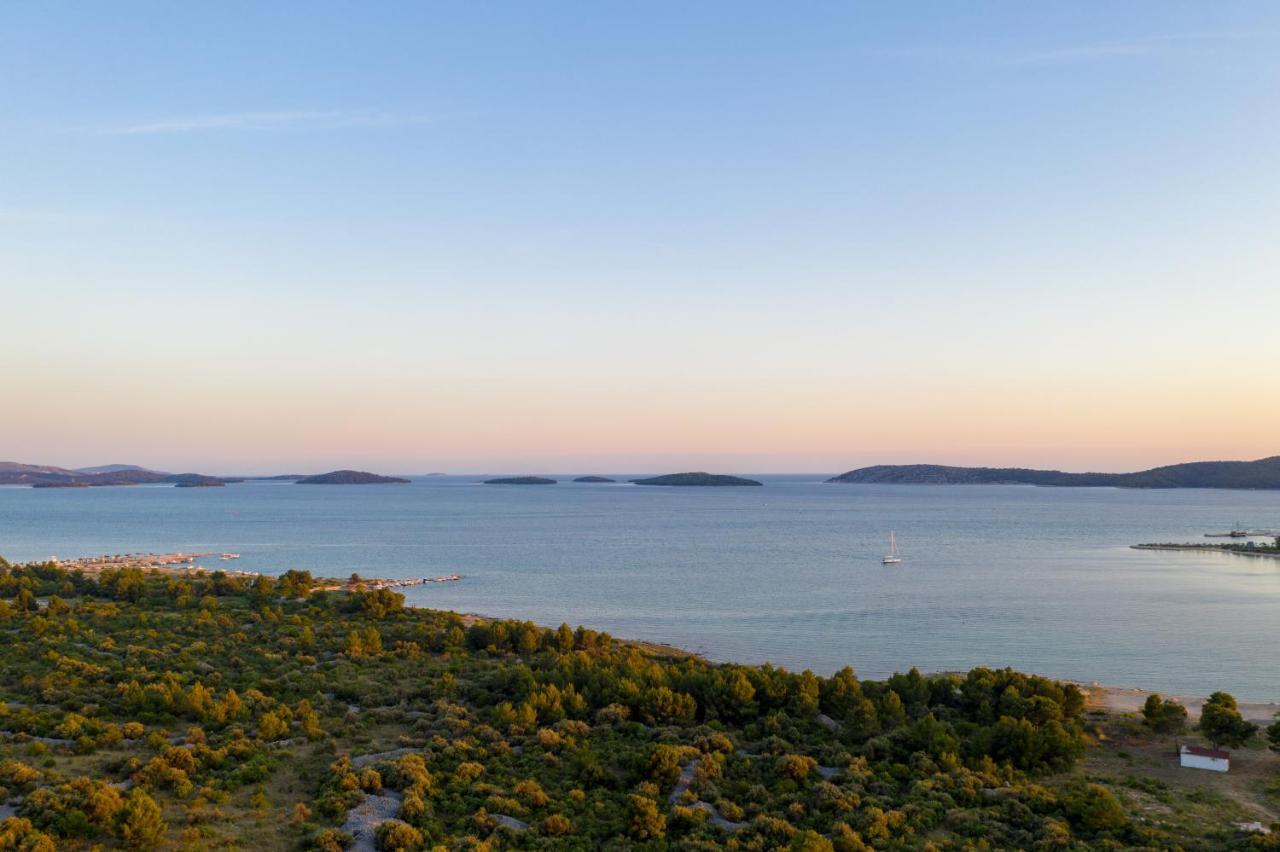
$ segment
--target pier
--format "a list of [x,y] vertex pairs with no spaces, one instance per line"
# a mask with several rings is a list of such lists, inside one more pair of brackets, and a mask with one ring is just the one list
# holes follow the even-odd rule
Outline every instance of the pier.
[[1240,538],[1263,537],[1280,537],[1280,530],[1262,530],[1235,529],[1226,532],[1204,533],[1205,537],[1210,538]]
[[1148,543],[1131,545],[1131,549],[1148,550],[1217,552],[1239,555],[1280,558],[1280,546],[1272,544],[1259,544],[1251,542],[1243,544],[1172,543]]
[[397,579],[390,579],[362,578],[356,581],[349,580],[341,584],[320,586],[315,589],[319,591],[330,591],[358,589],[362,588],[367,590],[390,589],[420,586],[435,583],[455,582],[464,579],[462,574],[450,574],[441,576]]

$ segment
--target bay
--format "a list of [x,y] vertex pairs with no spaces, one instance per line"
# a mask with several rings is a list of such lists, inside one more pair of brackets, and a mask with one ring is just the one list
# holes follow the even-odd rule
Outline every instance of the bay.
[[[405,589],[410,604],[558,624],[562,621],[695,650],[713,659],[775,664],[827,673],[847,664],[869,678],[916,666],[926,672],[1003,665],[1057,677],[1198,696],[1222,688],[1251,701],[1280,699],[1277,629],[1280,624],[1280,560],[1220,554],[1135,551],[1128,545],[1148,541],[1204,541],[1202,534],[1234,526],[1280,528],[1280,493],[1208,490],[1150,491],[1002,486],[826,485],[818,475],[759,476],[764,488],[672,488],[562,482],[553,486],[489,486],[474,477],[423,477],[405,486],[304,486],[275,482],[249,482],[208,490],[160,486],[77,489],[0,488],[0,554],[14,561],[123,552],[237,552],[239,561],[202,560],[205,566],[277,573],[300,567],[325,576],[419,577],[461,573],[463,581]],[[890,530],[895,530],[906,561],[893,567],[880,564]]]

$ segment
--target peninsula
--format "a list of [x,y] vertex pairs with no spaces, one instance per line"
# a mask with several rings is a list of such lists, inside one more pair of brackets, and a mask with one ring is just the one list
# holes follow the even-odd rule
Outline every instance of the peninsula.
[[855,469],[827,480],[831,483],[860,484],[1020,484],[1067,487],[1108,487],[1160,489],[1177,488],[1256,489],[1280,489],[1280,455],[1252,461],[1212,461],[1177,464],[1131,473],[1070,472],[1019,468],[962,467],[930,464],[880,465]]
[[216,480],[218,484],[223,484],[242,481],[238,478],[214,477],[193,473],[176,474],[153,470],[131,465],[111,465],[78,469],[69,469],[44,465],[34,465],[11,462],[0,462],[0,485],[26,485],[45,488],[57,487],[112,486],[155,484],[211,483]]
[[[978,837],[994,848],[1270,848],[1246,835],[1276,821],[1275,805],[1254,791],[1280,767],[1280,757],[1259,745],[1280,740],[1241,713],[1268,724],[1274,707],[1240,704],[1222,691],[1195,705],[1143,693],[1090,690],[1005,668],[923,676],[915,669],[880,680],[861,679],[848,667],[826,677],[773,667],[712,662],[674,649],[619,640],[606,633],[409,607],[397,587],[444,584],[460,575],[394,580],[326,580],[295,569],[278,576],[198,569],[186,553],[123,555],[11,566],[0,557],[1,646],[0,845],[26,850],[87,849],[86,837],[113,849],[185,848],[196,824],[202,842],[214,848],[411,849],[485,843],[504,848],[711,848],[842,850],[965,847]],[[1186,741],[1232,746],[1230,775],[1178,770],[1172,749]],[[218,798],[216,810],[196,790]]]
[[294,484],[321,485],[356,485],[379,484],[406,484],[411,482],[407,479],[380,475],[364,471],[346,470],[336,470],[328,473],[310,476],[297,480]]
[[548,485],[557,484],[557,480],[549,478],[534,476],[520,476],[516,477],[508,477],[486,480],[484,484],[499,485]]
[[760,486],[764,483],[754,480],[735,476],[711,474],[706,472],[684,472],[647,478],[630,480],[636,485],[661,486]]

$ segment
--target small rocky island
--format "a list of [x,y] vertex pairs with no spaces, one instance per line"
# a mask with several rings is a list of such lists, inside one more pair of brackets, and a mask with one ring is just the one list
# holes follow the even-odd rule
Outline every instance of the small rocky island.
[[507,485],[546,485],[557,484],[557,480],[549,478],[534,476],[521,476],[517,477],[509,477],[486,480],[484,484]]
[[735,476],[711,474],[706,472],[684,472],[648,478],[631,480],[632,483],[639,485],[664,486],[760,486],[764,484],[755,480]]
[[227,484],[227,480],[222,480],[215,476],[202,476],[198,473],[183,473],[173,485],[177,489],[219,489]]
[[365,471],[339,470],[323,474],[308,476],[298,480],[295,484],[344,485],[385,484],[406,484],[410,481],[403,478],[384,476]]
[[595,475],[576,477],[572,482],[579,483],[614,483],[617,481],[607,477]]

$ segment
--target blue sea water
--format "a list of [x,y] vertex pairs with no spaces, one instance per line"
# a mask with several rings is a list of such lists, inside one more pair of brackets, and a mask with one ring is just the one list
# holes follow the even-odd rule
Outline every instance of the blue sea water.
[[[1253,701],[1280,698],[1280,560],[1220,554],[1135,551],[1128,544],[1151,541],[1194,541],[1239,522],[1252,527],[1280,528],[1280,493],[1201,490],[1056,489],[1012,486],[825,485],[818,476],[764,476],[764,488],[672,488],[562,482],[553,486],[491,486],[469,477],[423,477],[406,486],[326,487],[255,481],[216,489],[177,489],[159,486],[77,489],[0,488],[0,553],[15,561],[133,551],[239,552],[241,560],[204,564],[273,573],[301,567],[320,575],[408,577],[463,573],[463,581],[406,589],[411,604],[559,624],[566,622],[696,650],[713,659],[776,664],[828,673],[846,664],[870,678],[915,666],[926,672],[1006,665],[1057,677],[1196,695],[1222,688]],[[880,564],[891,528],[907,559],[897,567]]]

